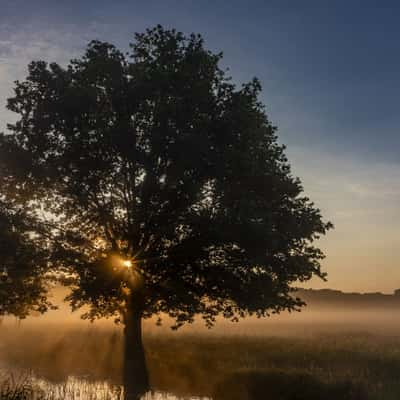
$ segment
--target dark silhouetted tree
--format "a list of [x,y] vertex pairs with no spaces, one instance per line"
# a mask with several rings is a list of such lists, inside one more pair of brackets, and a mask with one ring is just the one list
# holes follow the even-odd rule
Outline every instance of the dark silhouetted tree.
[[0,317],[7,315],[13,315],[22,319],[33,313],[44,313],[53,307],[47,299],[47,295],[51,279],[47,274],[47,264],[48,254],[39,237],[35,232],[40,230],[20,212],[12,209],[9,204],[4,203],[0,196],[0,255],[1,259],[0,270]]
[[21,116],[1,138],[0,145],[8,184],[15,188],[10,195],[28,216],[40,220],[47,248],[52,250],[48,268],[63,274],[73,290],[68,298],[73,308],[90,306],[84,318],[114,317],[125,325],[125,357],[124,380],[127,397],[134,398],[149,388],[141,336],[141,319],[167,314],[174,319],[176,328],[200,315],[210,327],[218,315],[233,320],[250,315],[262,317],[272,312],[298,308],[303,303],[290,295],[290,283],[310,279],[313,275],[324,276],[320,269],[321,252],[312,242],[332,226],[322,221],[320,211],[304,196],[300,181],[292,176],[283,148],[277,143],[276,128],[270,123],[258,98],[261,88],[256,78],[238,89],[219,66],[221,56],[206,49],[200,36],[184,34],[158,26],[136,36],[129,55],[125,55],[110,44],[97,41],[90,42],[84,57],[72,61],[65,69],[56,63],[31,62],[27,79],[16,83],[15,96],[8,101],[8,108]]

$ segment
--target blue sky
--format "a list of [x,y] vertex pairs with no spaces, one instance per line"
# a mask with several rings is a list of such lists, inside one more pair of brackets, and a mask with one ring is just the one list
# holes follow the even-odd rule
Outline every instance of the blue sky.
[[13,80],[24,77],[26,64],[32,59],[42,59],[64,63],[74,56],[79,56],[90,39],[107,40],[125,49],[135,33],[158,23],[186,32],[202,33],[211,49],[224,52],[223,66],[229,67],[234,81],[241,83],[257,75],[264,87],[262,98],[271,120],[279,127],[279,139],[288,146],[287,153],[293,165],[293,172],[302,178],[307,193],[337,227],[321,243],[328,256],[323,265],[329,274],[328,284],[312,281],[314,287],[328,286],[346,290],[375,291],[390,291],[400,286],[400,273],[397,252],[400,247],[399,225],[400,221],[400,137],[398,133],[400,122],[398,107],[400,103],[400,3],[389,1],[322,0],[316,1],[171,1],[99,1],[1,0],[0,28],[0,130],[14,117],[4,110],[5,99],[10,95]]

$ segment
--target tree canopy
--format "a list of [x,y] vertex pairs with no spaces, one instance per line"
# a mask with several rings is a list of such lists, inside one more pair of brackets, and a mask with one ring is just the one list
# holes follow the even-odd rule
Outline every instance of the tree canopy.
[[51,308],[51,303],[47,300],[48,288],[48,279],[46,279],[46,261],[48,255],[45,249],[41,249],[40,243],[34,233],[33,226],[28,224],[29,219],[16,210],[12,210],[9,205],[0,200],[0,253],[1,257],[0,274],[0,317],[6,315],[13,315],[20,318],[24,318],[33,312],[38,313],[43,313],[47,311]]
[[[66,67],[42,61],[31,62],[26,80],[16,82],[14,96],[8,100],[8,108],[20,116],[0,138],[1,177],[5,203],[13,204],[26,218],[36,221],[27,238],[29,245],[21,259],[18,249],[5,245],[19,261],[23,270],[31,269],[34,277],[45,277],[45,270],[73,288],[69,300],[74,308],[89,306],[86,318],[112,317],[119,318],[125,310],[127,290],[137,291],[143,317],[166,314],[173,318],[177,327],[201,314],[208,325],[212,325],[217,314],[233,320],[249,315],[265,316],[269,313],[298,307],[303,303],[290,295],[290,284],[307,280],[314,276],[325,277],[319,265],[324,254],[312,243],[332,226],[323,221],[320,212],[304,194],[300,180],[293,176],[282,146],[259,98],[261,86],[257,79],[238,87],[220,66],[221,56],[206,49],[200,35],[185,36],[179,32],[158,26],[136,36],[126,55],[108,42],[92,41],[81,58],[73,60]],[[34,278],[26,304],[41,308],[46,302],[44,292]],[[35,237],[46,256],[28,258]],[[13,232],[8,224],[2,231]]]

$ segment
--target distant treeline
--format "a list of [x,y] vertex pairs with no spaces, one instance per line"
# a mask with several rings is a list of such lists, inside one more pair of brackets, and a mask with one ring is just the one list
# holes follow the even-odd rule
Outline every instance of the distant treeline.
[[339,307],[352,308],[356,307],[365,308],[383,308],[394,307],[400,309],[400,289],[395,290],[393,294],[384,294],[379,292],[367,293],[359,293],[355,292],[347,293],[339,290],[325,289],[315,290],[317,289],[309,289],[297,288],[294,294],[297,297],[299,297],[306,302],[308,306]]

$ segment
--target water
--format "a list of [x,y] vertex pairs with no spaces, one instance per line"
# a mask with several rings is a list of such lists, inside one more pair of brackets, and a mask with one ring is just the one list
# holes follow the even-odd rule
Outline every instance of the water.
[[[123,400],[123,390],[121,386],[111,384],[106,381],[97,381],[93,382],[82,378],[70,376],[66,381],[59,383],[53,383],[43,379],[35,377],[33,373],[10,372],[3,369],[0,375],[0,386],[3,381],[3,387],[7,386],[20,388],[28,393],[28,398],[32,400]],[[188,397],[182,398],[169,393],[159,392],[158,391],[144,395],[142,400],[212,400],[204,397]]]
[[[123,391],[121,386],[109,384],[108,382],[90,382],[86,380],[74,377],[69,377],[66,382],[58,384],[51,383],[44,380],[37,380],[38,385],[48,396],[46,400],[123,400]],[[157,392],[145,395],[141,400],[182,400],[172,394]],[[206,398],[190,397],[184,400],[207,400]]]

